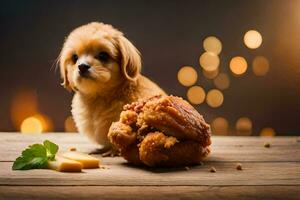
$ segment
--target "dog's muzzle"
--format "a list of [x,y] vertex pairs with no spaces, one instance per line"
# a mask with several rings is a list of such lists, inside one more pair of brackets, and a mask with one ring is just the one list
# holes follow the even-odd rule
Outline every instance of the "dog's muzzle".
[[85,76],[89,73],[90,65],[83,63],[79,65],[78,66],[79,73],[81,76]]

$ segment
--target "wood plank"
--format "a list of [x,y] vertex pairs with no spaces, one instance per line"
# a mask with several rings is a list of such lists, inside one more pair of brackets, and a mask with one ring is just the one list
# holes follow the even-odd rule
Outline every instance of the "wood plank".
[[[243,146],[226,146],[228,147],[220,146],[211,146],[211,152],[206,159],[207,161],[222,162],[240,162],[244,161],[251,162],[249,161],[257,162],[267,161],[266,162],[300,161],[300,148],[296,148],[289,146],[273,146],[270,148],[266,148],[262,146],[251,147],[245,145]],[[7,144],[0,144],[0,162],[10,162],[14,161],[29,144],[16,145],[14,144],[9,145]],[[76,147],[78,151],[89,153],[96,149],[93,145],[87,144],[68,145],[62,144],[64,145],[60,145],[60,152],[67,151],[71,146]]]
[[[0,133],[0,199],[44,199],[89,199],[93,198],[110,199],[161,199],[269,199],[299,199],[300,179],[300,142],[299,137],[231,137],[213,136],[212,154],[205,161],[203,166],[195,166],[188,169],[183,168],[163,169],[138,168],[130,165],[121,157],[111,158],[103,158],[96,156],[102,159],[103,165],[108,169],[90,169],[78,174],[62,173],[50,170],[11,171],[12,162],[29,144],[41,142],[46,138],[60,145],[61,151],[65,151],[70,147],[75,147],[82,152],[89,152],[98,147],[89,142],[86,138],[78,134],[56,133],[37,135],[21,135],[17,133]],[[241,162],[243,167],[242,172],[235,169],[237,162]],[[271,149],[263,146],[264,142],[271,142]],[[217,169],[216,173],[209,172],[212,165]]]
[[[300,161],[300,142],[298,142],[296,137],[279,137],[264,139],[253,137],[213,137],[213,143],[211,146],[212,151],[207,160],[217,162],[239,162],[243,161],[248,162],[253,161],[258,162],[265,161],[272,162],[279,161],[277,162],[288,161]],[[97,148],[98,146],[89,142],[86,138],[81,136],[78,134],[64,134],[60,133],[54,134],[43,134],[38,136],[26,135],[22,135],[14,133],[4,133],[5,138],[0,134],[0,161],[14,161],[28,145],[41,142],[46,139],[48,139],[60,145],[60,151],[66,151],[71,147],[75,147],[80,151],[88,153]],[[270,141],[271,144],[271,148],[264,148],[264,141]]]
[[[108,158],[103,161],[103,164],[110,169],[96,169],[84,170],[85,173],[79,173],[75,174],[58,172],[44,169],[44,170],[11,171],[12,162],[0,162],[0,185],[100,185],[128,185],[169,185],[188,186],[186,185],[201,186],[248,185],[300,185],[300,162],[246,162],[242,163],[243,167],[242,171],[236,170],[236,163],[208,162],[201,166],[196,166],[187,170],[183,168],[167,169],[159,169],[139,168],[133,167],[125,163],[123,159],[119,158]],[[216,173],[209,172],[212,165],[217,169]]]
[[70,199],[74,200],[97,199],[109,200],[122,199],[142,199],[146,200],[155,199],[165,200],[174,199],[203,199],[207,200],[208,199],[212,200],[216,199],[231,200],[241,200],[239,199],[248,200],[264,199],[281,200],[283,199],[288,200],[299,200],[299,186],[232,186],[220,187],[198,186],[192,186],[188,187],[184,186],[175,186],[171,187],[167,186],[137,186],[133,187],[123,186],[53,186],[21,186],[17,187],[13,186],[0,186],[0,200],[13,200],[17,199],[28,200],[37,200],[41,199],[46,200]]
[[[71,144],[75,143],[78,144],[87,143],[91,143],[88,139],[82,135],[77,133],[55,133],[33,134],[24,134],[13,132],[0,132],[0,142],[11,142],[28,143],[41,142],[46,139],[52,140],[59,143]],[[266,142],[269,142],[276,146],[281,145],[287,146],[288,145],[295,145],[300,146],[300,137],[287,136],[267,137],[242,136],[212,136],[213,145],[220,146],[235,145],[239,146],[246,141],[248,146],[253,146],[262,145]]]

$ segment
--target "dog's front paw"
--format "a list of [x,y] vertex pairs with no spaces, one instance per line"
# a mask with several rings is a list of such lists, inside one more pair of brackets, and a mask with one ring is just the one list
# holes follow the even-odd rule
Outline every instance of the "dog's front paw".
[[120,156],[120,152],[116,149],[112,148],[107,151],[102,153],[101,156],[104,157],[109,157],[110,156],[111,157]]
[[107,157],[109,156],[111,157],[120,156],[120,152],[116,149],[112,147],[105,147],[100,149],[96,149],[90,152],[89,154],[99,154],[103,157]]

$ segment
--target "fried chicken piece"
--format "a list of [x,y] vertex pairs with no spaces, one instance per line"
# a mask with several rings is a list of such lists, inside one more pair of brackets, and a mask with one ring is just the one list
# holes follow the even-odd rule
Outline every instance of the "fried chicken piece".
[[137,122],[138,114],[134,111],[130,110],[126,110],[126,111],[121,112],[120,117],[120,121],[125,124],[130,125],[132,125],[136,123]]
[[202,115],[201,115],[187,102],[179,97],[171,96],[167,96],[157,99],[157,98],[151,101],[148,101],[144,106],[140,115],[138,119],[138,124],[146,124],[152,126],[156,128],[162,132],[167,135],[173,136],[180,140],[183,139],[188,139],[197,141],[201,143],[205,146],[207,146],[211,143],[209,135],[209,130],[210,126],[206,123]]
[[109,131],[108,136],[112,144],[118,148],[125,159],[132,163],[137,165],[144,164],[150,166],[178,166],[196,164],[200,162],[210,152],[208,147],[211,143],[210,138],[210,128],[201,115],[187,102],[180,97],[170,96],[155,96],[148,99],[144,99],[125,106],[118,122],[113,123]]
[[143,165],[145,164],[141,161],[139,151],[139,144],[135,143],[136,144],[131,145],[127,150],[122,153],[123,158],[124,158],[129,162],[135,165]]
[[122,153],[128,150],[128,147],[132,145],[136,140],[136,133],[132,131],[132,128],[128,125],[121,122],[113,122],[109,130],[109,132],[108,137],[112,144]]
[[156,132],[154,133],[149,133],[141,143],[139,150],[139,154],[140,160],[144,163],[149,166],[167,166],[165,167],[183,166],[197,164],[199,164],[204,157],[209,154],[209,149],[203,147],[200,143],[190,140],[180,142],[172,136],[167,136],[160,132]]
[[139,99],[138,101],[134,102],[133,102],[130,104],[125,105],[123,108],[124,111],[130,110],[136,112],[138,115],[141,112],[144,106],[147,102],[156,100],[161,98],[163,96],[161,95],[157,95],[152,97],[151,97],[147,99],[148,98],[144,99]]

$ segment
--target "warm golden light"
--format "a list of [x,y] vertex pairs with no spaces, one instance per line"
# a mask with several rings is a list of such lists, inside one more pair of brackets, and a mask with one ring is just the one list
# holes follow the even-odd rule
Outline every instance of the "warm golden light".
[[261,35],[258,31],[254,30],[249,30],[244,36],[244,42],[247,47],[251,49],[255,49],[259,47],[262,43],[262,37]]
[[203,69],[202,70],[203,75],[208,79],[213,79],[218,75],[219,71],[218,67],[216,70],[212,71],[207,71]]
[[68,116],[70,117],[67,117],[64,123],[65,132],[77,132],[77,129],[74,121],[72,116]]
[[35,114],[33,117],[37,119],[41,122],[42,126],[42,132],[49,132],[53,131],[53,123],[51,119],[47,116],[43,114],[39,113],[40,114]]
[[227,135],[228,133],[229,126],[228,122],[225,118],[221,117],[218,117],[214,119],[211,124],[212,134],[217,135]]
[[258,56],[253,60],[252,67],[253,71],[255,75],[259,76],[263,76],[266,75],[266,74],[269,70],[269,63],[268,59],[263,56]]
[[177,76],[178,80],[182,85],[186,86],[190,86],[196,83],[197,79],[198,76],[196,71],[193,67],[189,66],[185,66],[181,68],[178,72]]
[[245,73],[247,69],[247,61],[245,60],[246,59],[240,56],[238,56],[233,58],[232,58],[230,62],[230,68],[232,72],[236,75],[241,75]]
[[222,105],[224,100],[224,96],[223,96],[222,92],[216,89],[213,89],[208,92],[206,97],[206,101],[208,105],[214,108],[218,107]]
[[236,123],[236,130],[238,135],[251,135],[252,129],[252,122],[249,118],[245,117],[242,117],[238,119]]
[[228,75],[224,73],[220,73],[214,80],[214,83],[217,88],[223,90],[227,89],[230,85],[230,80]]
[[203,47],[207,52],[211,52],[217,55],[221,52],[222,48],[222,44],[220,40],[217,38],[213,36],[210,36],[206,38],[203,42]]
[[38,113],[38,108],[37,95],[35,91],[30,89],[24,89],[26,90],[19,91],[14,97],[12,101],[10,112],[11,114],[11,119],[15,128],[19,131],[21,124],[24,120],[25,119]]
[[263,128],[260,132],[260,136],[275,136],[276,134],[275,130],[273,128],[267,127],[265,128]]
[[199,86],[194,86],[190,88],[189,88],[187,92],[187,97],[189,101],[193,104],[200,104],[204,102],[205,98],[205,92],[203,88]]
[[220,63],[219,57],[215,53],[209,52],[205,52],[200,56],[199,61],[200,65],[204,70],[209,71],[215,71],[218,67]]
[[31,117],[27,118],[22,122],[21,127],[21,133],[28,134],[35,134],[42,133],[43,129],[42,122],[38,119],[34,117]]

